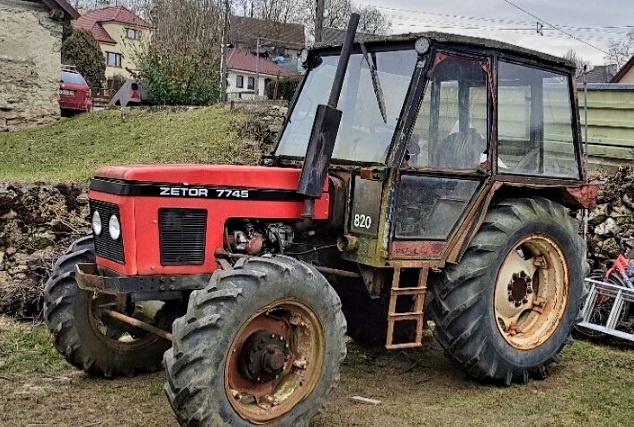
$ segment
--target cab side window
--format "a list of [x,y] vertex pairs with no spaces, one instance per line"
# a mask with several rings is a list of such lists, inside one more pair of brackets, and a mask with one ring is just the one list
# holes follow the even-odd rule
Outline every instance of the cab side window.
[[409,167],[420,168],[474,170],[486,160],[486,151],[488,136],[488,75],[485,69],[488,65],[486,59],[439,54],[432,72],[412,133],[410,155]]
[[570,84],[568,76],[559,74],[529,66],[500,61],[498,79],[498,172],[503,174],[532,175],[578,179],[580,175],[575,151],[572,115]]

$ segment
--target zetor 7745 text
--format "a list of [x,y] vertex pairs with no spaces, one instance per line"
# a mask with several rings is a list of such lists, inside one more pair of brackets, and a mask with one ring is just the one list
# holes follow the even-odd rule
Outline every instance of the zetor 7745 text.
[[354,14],[343,46],[321,46],[301,54],[306,74],[291,105],[274,154],[263,158],[261,166],[195,165],[103,167],[89,184],[93,234],[77,241],[57,263],[46,287],[45,315],[56,347],[70,363],[94,375],[108,377],[157,370],[163,361],[167,373],[166,394],[179,422],[185,426],[307,426],[339,380],[339,366],[346,353],[345,333],[359,343],[397,349],[419,347],[428,324],[441,346],[474,378],[508,384],[546,376],[549,364],[556,362],[578,318],[584,293],[585,245],[569,212],[594,206],[598,189],[586,184],[574,79],[574,66],[561,59],[490,40],[434,33],[390,37],[375,41],[353,42],[356,18]]

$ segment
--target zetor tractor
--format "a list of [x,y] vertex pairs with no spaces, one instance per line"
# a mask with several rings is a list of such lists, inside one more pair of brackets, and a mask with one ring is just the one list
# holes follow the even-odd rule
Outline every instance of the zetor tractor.
[[179,165],[103,167],[89,184],[93,234],[76,242],[57,263],[46,287],[45,313],[56,348],[74,365],[93,375],[108,377],[157,370],[163,360],[167,373],[166,394],[180,424],[188,426],[307,426],[339,379],[339,366],[346,353],[345,334],[363,344],[384,345],[388,350],[420,347],[427,325],[456,363],[477,379],[508,384],[546,377],[548,365],[557,361],[578,317],[584,292],[585,245],[569,212],[594,205],[597,188],[586,184],[572,63],[500,42],[436,33],[388,37],[384,40],[353,43],[358,16],[353,15],[343,47],[319,47],[301,54],[307,72],[293,102],[274,154],[262,159],[262,166]]

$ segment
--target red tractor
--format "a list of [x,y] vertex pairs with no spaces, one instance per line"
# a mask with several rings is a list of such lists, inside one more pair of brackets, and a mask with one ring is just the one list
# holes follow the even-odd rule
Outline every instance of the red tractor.
[[110,377],[157,370],[163,360],[167,372],[166,395],[181,425],[307,426],[339,379],[339,366],[346,353],[345,334],[363,344],[382,344],[388,349],[420,348],[425,326],[429,326],[444,349],[474,378],[507,384],[545,378],[549,364],[556,362],[580,313],[586,269],[585,245],[570,211],[594,206],[597,188],[586,184],[573,66],[561,59],[491,40],[433,33],[389,37],[381,41],[353,43],[357,17],[353,16],[343,47],[318,47],[301,55],[307,73],[292,104],[274,155],[263,158],[261,166],[182,165],[106,167],[98,170],[89,187],[93,235],[77,241],[57,263],[46,287],[45,315],[57,349],[72,364],[93,375]]

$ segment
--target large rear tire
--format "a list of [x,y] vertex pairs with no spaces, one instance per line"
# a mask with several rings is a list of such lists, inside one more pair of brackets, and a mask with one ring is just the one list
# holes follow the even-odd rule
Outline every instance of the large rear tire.
[[430,315],[436,325],[434,332],[438,341],[460,366],[476,378],[508,384],[515,382],[527,382],[531,377],[541,379],[547,375],[547,366],[559,360],[559,354],[566,343],[570,342],[570,333],[578,319],[584,291],[583,280],[588,267],[585,258],[585,242],[577,233],[577,224],[560,204],[544,198],[504,200],[491,207],[480,230],[458,264],[450,266],[437,276],[432,284],[433,299],[430,305]]
[[[75,266],[79,263],[95,262],[94,241],[90,235],[75,242],[55,264],[50,277],[46,283],[44,293],[45,297],[44,312],[55,348],[63,355],[70,364],[94,376],[109,377],[123,375],[131,376],[139,372],[155,371],[159,369],[164,351],[169,347],[169,342],[153,334],[129,332],[121,325],[112,324],[96,315],[96,305],[113,300],[113,297],[101,296],[79,289],[75,277]],[[156,313],[156,319],[161,318],[160,313]]]
[[309,265],[285,256],[252,258],[236,264],[234,271],[215,272],[206,288],[192,293],[186,315],[173,323],[173,347],[166,352],[164,360],[168,381],[165,385],[166,394],[180,424],[184,426],[306,426],[321,409],[327,396],[339,381],[339,366],[346,353],[344,337],[346,326],[339,298],[323,276]]

